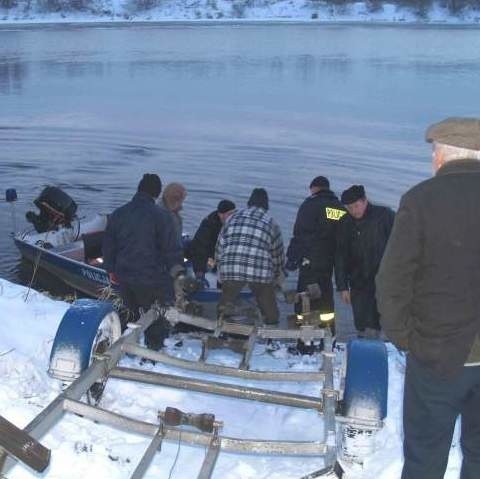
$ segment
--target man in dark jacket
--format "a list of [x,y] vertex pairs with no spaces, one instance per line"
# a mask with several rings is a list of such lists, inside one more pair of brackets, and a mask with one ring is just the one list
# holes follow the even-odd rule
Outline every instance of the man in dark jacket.
[[[159,208],[155,203],[161,191],[161,180],[156,174],[145,174],[139,184],[137,192],[131,201],[113,212],[109,218],[105,234],[103,249],[105,269],[109,272],[111,280],[119,285],[120,293],[124,303],[134,316],[134,320],[138,319],[140,307],[146,310],[156,301],[164,303],[174,300],[165,296],[163,291],[170,291],[172,278],[182,270],[183,258],[181,246],[177,240],[172,219],[168,212]],[[146,331],[145,338],[147,346],[153,349],[160,349],[168,332],[167,324],[163,319],[150,326]]]
[[443,479],[457,416],[461,414],[461,447],[464,455],[460,479],[480,479],[480,177],[480,119],[450,118],[430,127],[427,131],[426,139],[433,143],[433,165],[436,176],[415,186],[402,197],[392,233],[377,278],[377,295],[382,325],[386,334],[399,349],[408,351],[404,393],[404,464],[402,479]]
[[[310,306],[312,310],[319,311],[325,319],[333,319],[334,305],[332,278],[335,257],[337,229],[339,221],[346,213],[344,208],[330,188],[328,179],[323,176],[318,176],[311,181],[310,188],[311,196],[305,199],[298,211],[291,240],[287,252],[287,259],[286,268],[291,271],[299,269],[299,274],[297,288],[298,292],[306,291],[308,285],[317,283],[320,287],[322,298],[311,301]],[[301,306],[297,303],[295,307],[297,313],[301,313]]]
[[195,275],[198,278],[204,279],[208,266],[208,260],[215,257],[215,248],[219,234],[224,223],[235,211],[235,204],[231,201],[224,199],[219,202],[216,210],[203,219],[188,248],[187,256],[192,262]]
[[352,305],[355,326],[358,332],[359,337],[378,337],[380,329],[379,316],[375,296],[375,279],[392,227],[394,219],[394,212],[390,208],[371,204],[366,197],[365,190],[362,185],[353,185],[342,193],[341,200],[349,214],[341,220],[337,258],[336,279],[337,288],[345,302]]

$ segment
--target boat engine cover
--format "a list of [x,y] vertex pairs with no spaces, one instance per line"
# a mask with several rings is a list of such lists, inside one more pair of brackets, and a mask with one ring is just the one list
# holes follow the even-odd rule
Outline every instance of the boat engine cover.
[[27,212],[26,216],[27,220],[33,224],[37,232],[40,233],[55,229],[59,226],[70,226],[77,210],[77,205],[73,199],[66,193],[57,187],[51,186],[47,186],[34,201],[34,203],[40,211],[38,215],[31,211]]

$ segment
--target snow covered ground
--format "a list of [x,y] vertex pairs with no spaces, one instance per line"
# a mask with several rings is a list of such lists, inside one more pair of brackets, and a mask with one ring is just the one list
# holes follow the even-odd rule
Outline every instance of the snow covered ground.
[[[384,2],[374,9],[369,2],[337,3],[333,2],[304,0],[188,0],[77,0],[73,2],[58,0],[19,0],[11,3],[11,7],[7,9],[0,6],[0,23],[83,22],[164,21],[294,21],[335,22],[420,23],[459,24],[480,24],[480,11],[467,8],[454,15],[440,3],[433,3],[432,7],[425,10],[401,7],[393,3]],[[76,8],[70,8],[69,4],[75,4]]]
[[[32,290],[25,302],[27,289],[0,279],[0,410],[2,415],[20,427],[24,427],[61,392],[60,384],[46,374],[51,345],[58,325],[69,304],[54,300]],[[114,380],[109,381],[100,405],[106,409],[151,422],[156,422],[157,411],[171,405],[190,412],[212,412],[225,424],[222,434],[247,438],[311,440],[321,439],[322,419],[312,411],[251,402]],[[69,479],[91,477],[121,479],[130,477],[149,442],[149,438],[122,433],[117,430],[87,421],[77,416],[68,415],[41,440],[53,452],[49,469],[40,477],[19,464],[6,475],[10,479],[19,479],[39,477]],[[396,479],[400,477],[402,458],[401,442],[402,438],[401,409],[404,363],[394,348],[389,347],[389,390],[388,413],[384,428],[376,437],[376,452],[366,462],[363,468],[357,466],[349,469],[347,479]],[[256,457],[221,453],[213,477],[225,479],[296,479],[321,467],[322,459],[281,457]],[[166,443],[157,455],[146,477],[159,479],[176,478],[190,479],[197,476],[204,454],[204,449],[181,445],[176,465],[172,469],[178,450],[178,444]],[[254,365],[307,370],[317,369],[319,358],[291,356],[283,347],[272,355],[260,347],[255,352]],[[248,385],[314,396],[319,394],[319,385],[310,383],[264,383],[252,382]],[[140,364],[137,358],[125,358],[121,365],[175,374],[198,377],[202,375],[160,365]],[[175,341],[169,339],[167,347],[171,354],[190,359],[200,351],[194,340],[185,341],[181,347],[175,345]],[[458,478],[461,457],[458,438],[456,433],[446,479]],[[215,360],[230,365],[237,358],[227,352],[217,352]],[[207,379],[232,383],[238,381],[203,375]]]

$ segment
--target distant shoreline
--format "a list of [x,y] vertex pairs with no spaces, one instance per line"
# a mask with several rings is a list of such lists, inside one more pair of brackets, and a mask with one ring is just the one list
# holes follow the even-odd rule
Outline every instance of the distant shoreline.
[[121,19],[117,20],[97,18],[82,18],[77,20],[70,18],[50,19],[31,19],[31,21],[19,20],[0,20],[0,30],[5,30],[18,28],[33,29],[38,26],[43,28],[82,27],[99,27],[106,28],[140,26],[202,26],[270,26],[293,25],[318,26],[356,26],[363,27],[367,26],[376,27],[396,27],[431,28],[462,29],[467,28],[480,29],[480,20],[476,22],[453,22],[432,20],[428,21],[370,20],[361,19],[357,20],[345,20],[337,19],[333,20],[287,19],[278,18],[266,19],[187,19],[154,19],[150,20],[140,19],[133,19],[129,20]]
[[121,26],[133,24],[142,25],[198,25],[202,26],[231,25],[258,25],[281,24],[317,25],[417,25],[480,26],[480,7],[477,0],[459,0],[455,3],[446,3],[442,0],[284,0],[197,0],[190,2],[183,0],[0,0],[0,26],[7,25],[61,24],[74,25],[87,25],[96,24]]

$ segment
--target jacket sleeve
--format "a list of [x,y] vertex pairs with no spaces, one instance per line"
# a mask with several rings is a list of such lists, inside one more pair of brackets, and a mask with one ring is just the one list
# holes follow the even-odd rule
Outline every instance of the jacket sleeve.
[[287,251],[287,258],[292,261],[299,263],[305,255],[305,237],[309,232],[314,219],[310,217],[308,222],[307,220],[303,203],[299,209],[296,218],[293,230],[293,235],[290,241]]
[[159,209],[158,212],[157,239],[157,246],[163,257],[167,271],[172,272],[172,268],[178,271],[183,268],[183,249],[172,215]]
[[207,269],[208,258],[210,257],[215,249],[216,239],[214,236],[214,232],[206,220],[203,220],[200,225],[193,239],[190,247],[190,251],[193,268],[195,273],[200,272],[205,273]]
[[387,241],[391,234],[393,227],[395,219],[395,213],[392,209],[388,208],[386,214],[386,216],[384,222],[385,232]]
[[345,215],[339,222],[336,228],[336,241],[334,262],[335,276],[335,282],[338,291],[344,291],[349,289],[348,278],[348,261],[349,255],[348,232],[347,215]]
[[221,273],[221,261],[224,249],[224,234],[228,226],[224,225],[221,230],[218,236],[215,248],[215,259],[214,257],[217,267],[217,271],[218,281],[222,282]]
[[399,349],[408,350],[408,340],[411,323],[411,308],[413,296],[414,280],[419,264],[422,248],[422,238],[417,210],[409,199],[404,196],[401,201],[399,209],[396,215],[392,231],[376,279],[376,295],[381,324],[387,336]]
[[115,266],[117,250],[117,246],[114,231],[114,226],[111,215],[107,219],[107,224],[103,240],[102,249],[104,265],[105,270],[110,273],[115,273]]
[[271,252],[272,258],[274,279],[278,279],[284,272],[283,268],[285,261],[285,257],[283,241],[281,231],[279,227],[276,222],[272,221],[272,239]]

